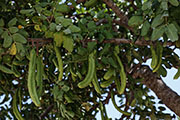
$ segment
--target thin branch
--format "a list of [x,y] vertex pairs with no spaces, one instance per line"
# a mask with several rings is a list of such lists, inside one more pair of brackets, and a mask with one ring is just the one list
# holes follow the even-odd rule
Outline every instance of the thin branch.
[[127,24],[125,24],[121,21],[117,20],[113,20],[113,22],[128,29],[133,32],[134,32],[133,28],[131,27]]
[[53,109],[54,105],[55,104],[50,104],[52,105],[49,105],[47,109],[40,115],[39,119],[41,120],[46,116],[47,116],[48,113]]

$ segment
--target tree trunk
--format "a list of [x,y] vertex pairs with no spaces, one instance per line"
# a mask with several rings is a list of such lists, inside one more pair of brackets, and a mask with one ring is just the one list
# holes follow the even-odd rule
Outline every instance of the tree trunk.
[[139,77],[144,79],[142,83],[152,90],[163,103],[170,109],[179,116],[180,116],[180,96],[166,85],[162,80],[157,73],[153,73],[151,69],[147,66],[144,65],[140,67],[135,70],[134,69],[133,77],[135,78]]

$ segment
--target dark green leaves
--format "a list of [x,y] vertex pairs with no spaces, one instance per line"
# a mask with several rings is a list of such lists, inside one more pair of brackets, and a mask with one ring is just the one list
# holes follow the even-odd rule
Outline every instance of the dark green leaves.
[[147,21],[145,21],[141,30],[141,36],[145,36],[148,32],[150,27],[150,23]]
[[58,32],[54,33],[54,40],[56,44],[57,47],[61,47],[61,46],[63,42],[63,33],[61,32]]
[[17,21],[17,18],[15,18],[11,19],[8,23],[8,26],[11,27],[15,25],[16,25]]
[[73,50],[74,45],[73,44],[74,42],[71,36],[64,35],[63,32],[56,32],[54,35],[54,40],[56,44],[57,47],[61,47],[61,46],[63,42],[63,47],[67,50],[69,51],[67,52],[72,52]]
[[49,27],[50,31],[55,32],[56,28],[57,25],[55,23],[51,23]]
[[132,16],[128,22],[128,25],[131,26],[137,26],[143,23],[143,17],[141,16]]
[[16,33],[12,35],[13,40],[17,42],[24,43],[28,42],[27,41],[25,38],[25,37],[18,33]]
[[163,25],[158,27],[154,29],[152,34],[151,37],[152,40],[155,40],[161,37],[162,37],[163,34],[166,33],[167,37],[173,42],[178,40],[178,31],[174,24],[169,24],[167,25]]
[[4,38],[3,45],[4,49],[5,48],[11,47],[10,46],[12,43],[12,38],[9,36],[7,31],[4,31],[2,35],[2,38]]
[[64,39],[63,43],[63,47],[67,50],[69,51],[67,52],[72,52],[73,50],[74,45],[72,44],[74,43],[72,37],[68,36],[63,36],[63,41]]
[[163,1],[163,3],[162,1],[160,7],[164,10],[168,10],[168,2],[167,1]]
[[154,29],[152,34],[151,37],[152,40],[156,40],[162,36],[165,31],[165,26],[164,25],[159,27],[155,29]]
[[3,32],[1,37],[4,38],[3,45],[4,49],[5,48],[11,47],[10,46],[12,43],[12,38],[9,36],[7,31],[5,31]]
[[174,24],[168,24],[166,28],[166,34],[169,39],[173,42],[178,40],[178,32]]
[[70,29],[72,33],[75,32],[80,32],[80,28],[74,25],[70,25],[68,28]]
[[4,25],[4,20],[2,19],[0,19],[0,27],[3,27]]
[[16,27],[10,27],[9,30],[11,33],[15,33],[19,31],[20,30]]
[[23,9],[25,10],[20,10],[20,13],[23,14],[30,14],[36,11],[33,9]]
[[178,6],[179,4],[178,0],[168,0],[170,4],[172,4],[174,6]]
[[70,10],[69,6],[68,6],[65,4],[59,4],[61,5],[57,5],[56,8],[57,11],[62,13],[66,13],[70,12]]
[[151,25],[152,28],[154,28],[163,23],[164,19],[163,20],[162,15],[157,15],[153,20],[152,24]]
[[70,19],[69,19],[62,17],[59,17],[55,18],[55,20],[56,24],[60,24],[64,27],[67,27],[72,24],[72,20]]
[[148,1],[144,3],[142,7],[142,9],[143,11],[149,9],[151,9],[152,3],[152,1]]

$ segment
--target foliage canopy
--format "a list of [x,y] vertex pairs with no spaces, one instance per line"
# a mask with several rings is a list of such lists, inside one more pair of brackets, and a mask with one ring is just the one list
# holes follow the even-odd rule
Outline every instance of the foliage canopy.
[[[148,94],[149,88],[142,84],[143,78],[136,78],[132,76],[132,70],[136,64],[141,65],[148,60],[152,58],[151,67],[156,74],[165,77],[167,73],[166,69],[174,67],[178,69],[177,74],[173,77],[176,79],[180,76],[180,72],[179,68],[180,64],[179,56],[174,51],[180,47],[179,35],[180,33],[180,6],[178,0],[109,0],[67,0],[63,1],[59,0],[1,0],[0,5],[0,95],[2,99],[0,105],[4,105],[8,100],[10,104],[0,108],[0,119],[11,118],[23,120],[30,118],[35,119],[58,119],[62,120],[81,119],[95,119],[96,113],[100,111],[102,120],[110,119],[107,115],[105,105],[111,99],[115,108],[122,113],[121,119],[132,119],[140,115],[140,119],[149,118],[153,119],[172,118],[170,114],[163,113],[164,107],[155,108],[154,96]],[[121,100],[116,103],[115,96],[119,97]]]

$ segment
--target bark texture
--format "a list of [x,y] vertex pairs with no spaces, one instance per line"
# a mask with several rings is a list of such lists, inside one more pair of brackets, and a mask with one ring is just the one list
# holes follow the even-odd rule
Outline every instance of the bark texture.
[[153,73],[151,69],[147,66],[143,65],[144,66],[139,67],[135,70],[134,71],[133,76],[134,78],[141,77],[139,78],[144,78],[143,83],[145,85],[153,91],[154,91],[158,98],[161,99],[162,102],[170,109],[179,116],[180,116],[180,96],[166,85],[161,78],[162,77],[159,77],[157,73]]

